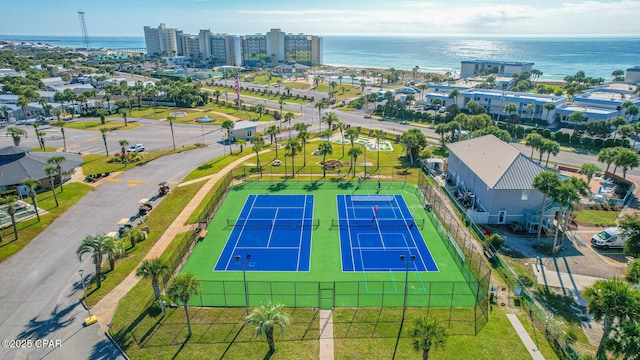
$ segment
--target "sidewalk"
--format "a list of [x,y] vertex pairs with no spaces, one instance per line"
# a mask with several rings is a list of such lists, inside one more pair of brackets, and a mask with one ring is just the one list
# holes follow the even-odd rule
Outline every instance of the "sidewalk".
[[[203,178],[190,181],[188,183],[203,181],[203,179],[208,179],[207,181],[172,223],[148,253],[144,259],[150,259],[161,256],[162,254],[177,234],[187,231],[191,227],[184,225],[192,214],[203,200],[207,194],[219,180],[234,168],[255,155],[255,153],[241,158],[228,165],[216,174],[209,175]],[[110,324],[117,305],[119,301],[131,288],[137,284],[140,279],[135,276],[135,271],[132,271],[124,280],[95,305],[91,309],[93,313],[98,319],[102,326]],[[266,153],[271,150],[265,150]]]
[[544,360],[543,356],[534,342],[524,328],[522,324],[515,314],[505,314],[511,323],[516,332],[527,349],[533,360]]

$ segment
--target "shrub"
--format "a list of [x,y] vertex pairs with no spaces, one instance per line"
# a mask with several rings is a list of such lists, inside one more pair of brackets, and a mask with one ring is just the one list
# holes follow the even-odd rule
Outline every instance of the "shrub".
[[631,283],[634,284],[640,283],[640,259],[635,259],[629,263],[626,274],[625,279]]
[[503,245],[505,241],[503,237],[498,234],[493,233],[485,239],[485,246],[491,248],[489,247],[493,247],[496,251],[500,249]]
[[535,283],[531,276],[524,274],[522,274],[518,276],[518,280],[526,287],[532,287]]

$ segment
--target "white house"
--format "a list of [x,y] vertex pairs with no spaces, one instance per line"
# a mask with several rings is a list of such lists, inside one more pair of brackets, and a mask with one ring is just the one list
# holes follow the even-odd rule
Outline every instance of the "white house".
[[234,123],[234,128],[230,131],[231,141],[232,143],[240,139],[248,140],[252,137],[257,134],[256,127],[256,123],[249,121],[238,121]]

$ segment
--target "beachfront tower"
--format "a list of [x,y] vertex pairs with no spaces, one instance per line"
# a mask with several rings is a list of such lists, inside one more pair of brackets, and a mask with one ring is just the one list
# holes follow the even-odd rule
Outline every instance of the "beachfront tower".
[[531,72],[534,63],[528,62],[498,61],[486,60],[473,60],[471,61],[462,61],[461,64],[460,78],[463,79],[471,77],[480,73],[484,73],[486,75],[494,75],[510,77],[514,74],[521,74],[524,72]]

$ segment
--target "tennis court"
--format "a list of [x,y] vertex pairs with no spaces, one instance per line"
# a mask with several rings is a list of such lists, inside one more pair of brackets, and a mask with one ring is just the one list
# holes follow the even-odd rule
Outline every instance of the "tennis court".
[[[405,271],[407,264],[399,258],[403,255],[409,266],[409,271],[420,271],[437,272],[438,268],[423,238],[419,228],[424,226],[425,218],[416,218],[410,211],[402,195],[337,195],[338,219],[332,220],[332,225],[339,228],[342,265],[342,271],[373,272]],[[411,256],[415,256],[415,261],[410,261]]]
[[[255,195],[248,195],[238,219],[227,219],[227,227],[233,227],[224,248],[214,268],[217,271],[241,271],[244,261],[245,271],[280,271],[301,272],[310,271],[311,234],[313,228],[319,226],[319,221],[313,219],[313,211],[314,195]],[[246,254],[250,254],[250,259],[246,259]],[[235,261],[238,255],[241,261]]]

